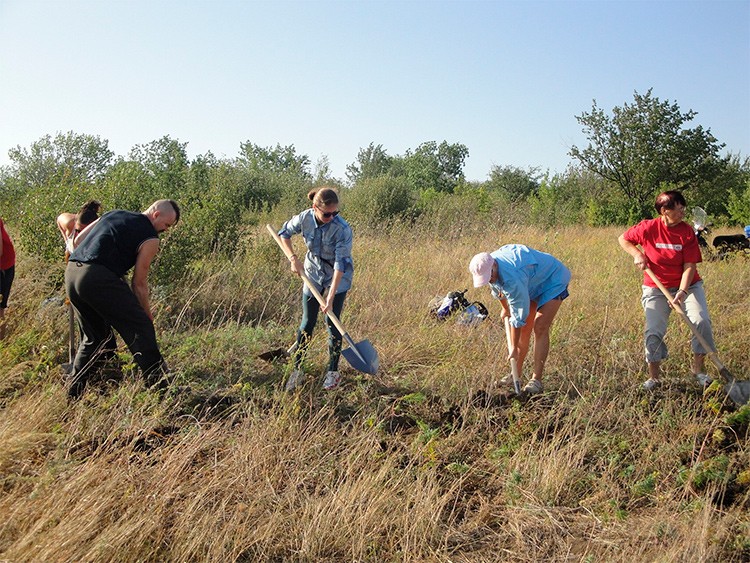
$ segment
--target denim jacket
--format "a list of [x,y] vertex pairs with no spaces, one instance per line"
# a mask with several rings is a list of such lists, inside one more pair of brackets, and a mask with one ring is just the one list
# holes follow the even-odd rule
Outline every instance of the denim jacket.
[[[343,276],[336,292],[341,293],[349,290],[351,286],[354,268],[351,255],[353,234],[350,226],[340,215],[336,216],[329,223],[320,225],[316,221],[313,208],[309,208],[287,221],[277,233],[281,238],[288,239],[294,235],[301,233],[308,250],[304,262],[304,269],[306,274],[320,292],[331,286],[334,270],[343,271]],[[304,293],[309,294],[308,290],[305,286]]]

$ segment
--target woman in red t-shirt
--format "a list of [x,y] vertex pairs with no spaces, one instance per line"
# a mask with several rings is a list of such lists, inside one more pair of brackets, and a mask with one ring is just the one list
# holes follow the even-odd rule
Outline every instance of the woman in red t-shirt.
[[[697,263],[702,261],[699,246],[692,227],[684,221],[686,201],[679,191],[667,191],[657,195],[655,207],[659,215],[656,219],[645,220],[627,230],[618,238],[620,246],[633,257],[635,265],[642,270],[650,267],[661,283],[668,288],[673,297],[669,302],[650,277],[644,271],[642,303],[645,313],[645,348],[649,379],[643,384],[643,388],[650,391],[660,384],[660,363],[669,354],[664,340],[668,319],[672,306],[683,307],[688,317],[708,343],[714,348],[712,329],[702,281],[697,271]],[[694,336],[692,342],[693,357],[691,369],[699,384],[706,386],[712,381],[704,372],[705,357],[709,350],[705,350]]]
[[5,337],[5,310],[8,304],[8,299],[14,276],[15,268],[15,252],[13,244],[5,228],[4,221],[0,218],[0,341]]

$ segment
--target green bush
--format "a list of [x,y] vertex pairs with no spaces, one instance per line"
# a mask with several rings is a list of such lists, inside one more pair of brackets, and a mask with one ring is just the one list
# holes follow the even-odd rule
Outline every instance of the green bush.
[[543,179],[536,192],[529,196],[528,201],[530,206],[531,218],[536,225],[547,226],[580,223],[584,221],[587,206],[595,191],[590,174],[586,175],[577,170],[573,169],[565,173]]
[[95,186],[85,185],[65,185],[51,181],[26,193],[20,206],[12,218],[11,224],[15,227],[14,239],[16,243],[27,252],[50,262],[62,260],[64,253],[64,244],[56,223],[57,216],[63,212],[77,212],[84,203],[93,198],[96,191]]
[[750,225],[750,181],[746,181],[744,190],[730,193],[727,208],[731,219],[733,223],[743,225]]
[[342,194],[342,208],[344,205],[347,219],[354,225],[374,225],[407,216],[413,209],[416,199],[408,181],[404,178],[386,175],[364,179],[353,187]]

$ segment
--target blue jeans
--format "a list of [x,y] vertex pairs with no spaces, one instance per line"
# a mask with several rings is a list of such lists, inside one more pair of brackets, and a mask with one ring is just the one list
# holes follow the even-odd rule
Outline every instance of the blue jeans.
[[[317,322],[320,306],[315,297],[302,292],[302,304],[303,314],[301,323],[297,333],[297,340],[298,348],[294,355],[294,368],[299,370],[303,358]],[[331,320],[326,314],[328,333],[329,360],[328,371],[337,371],[342,347],[342,336]],[[333,313],[340,318],[347,292],[345,291],[335,295],[333,302]]]

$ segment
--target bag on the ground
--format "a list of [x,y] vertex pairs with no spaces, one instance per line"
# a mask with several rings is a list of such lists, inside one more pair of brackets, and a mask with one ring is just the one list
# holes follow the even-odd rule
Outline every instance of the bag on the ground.
[[448,293],[445,297],[433,299],[430,305],[430,314],[440,321],[444,321],[451,317],[455,316],[458,323],[468,325],[479,323],[488,317],[489,313],[485,305],[477,301],[469,302],[465,295],[468,289],[461,291],[455,291]]

